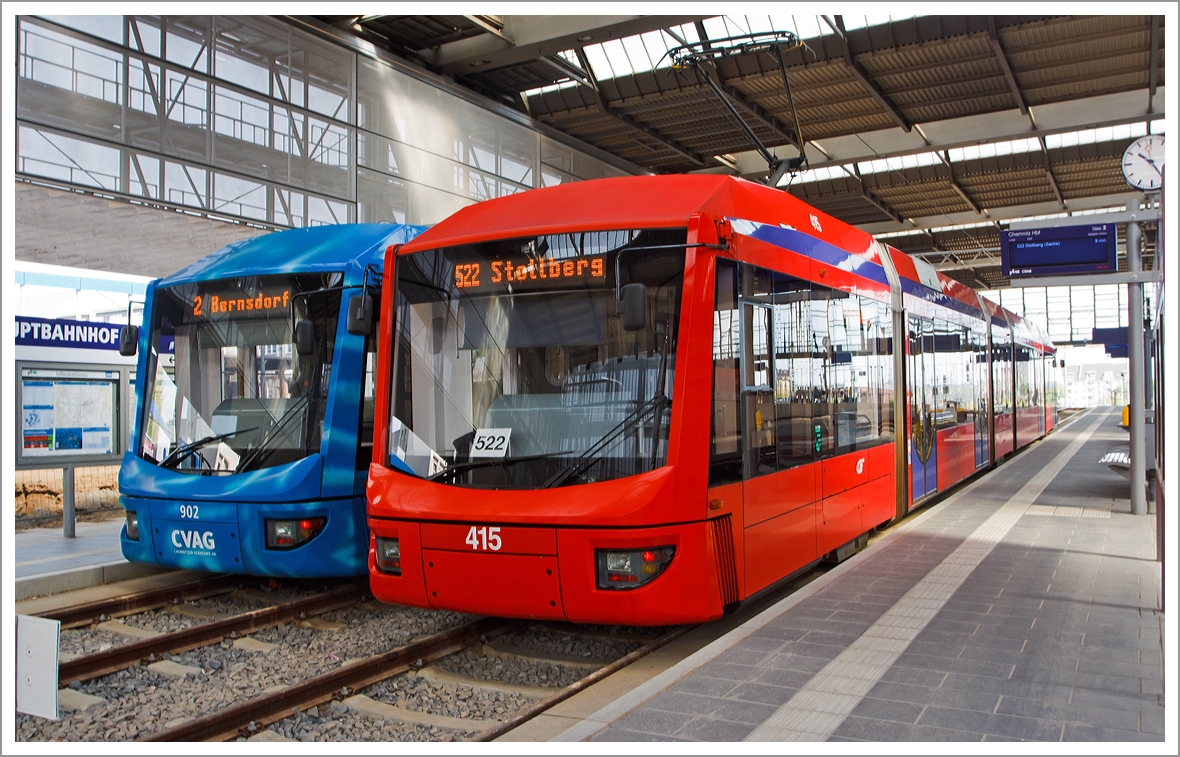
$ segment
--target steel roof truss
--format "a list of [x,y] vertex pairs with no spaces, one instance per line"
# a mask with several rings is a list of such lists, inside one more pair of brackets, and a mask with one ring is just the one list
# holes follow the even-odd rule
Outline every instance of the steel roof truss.
[[856,77],[881,107],[897,124],[901,129],[907,133],[911,131],[912,126],[908,120],[886,96],[877,84],[869,78],[866,72],[854,59],[846,35],[842,15],[835,15],[834,22],[829,20],[827,16],[823,16],[837,33],[842,49],[845,65]]

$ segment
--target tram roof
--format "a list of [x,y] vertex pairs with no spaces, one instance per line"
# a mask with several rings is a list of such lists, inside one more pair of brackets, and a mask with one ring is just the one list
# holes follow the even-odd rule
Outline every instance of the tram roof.
[[865,250],[873,243],[870,235],[816,209],[785,192],[739,178],[712,174],[682,174],[617,177],[568,183],[493,199],[462,208],[402,249],[407,252],[495,239],[558,233],[575,230],[685,227],[694,213],[707,213],[717,217],[735,217],[757,222],[776,224],[788,221],[799,228],[811,228],[809,215],[817,215],[825,229],[832,229],[839,240],[826,233],[827,241],[849,249]]
[[161,280],[160,287],[185,283],[250,275],[342,271],[351,263],[361,266],[381,263],[387,246],[407,242],[427,227],[402,224],[339,224],[287,230],[266,234],[226,245]]

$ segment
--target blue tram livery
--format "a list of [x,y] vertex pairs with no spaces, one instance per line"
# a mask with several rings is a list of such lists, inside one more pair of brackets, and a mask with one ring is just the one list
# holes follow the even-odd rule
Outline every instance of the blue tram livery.
[[120,349],[126,354],[137,353],[136,420],[119,475],[120,501],[127,514],[121,537],[122,552],[129,561],[178,568],[268,576],[313,577],[366,574],[369,542],[364,491],[372,449],[374,383],[376,372],[377,313],[383,257],[389,247],[408,241],[425,227],[384,224],[349,224],[282,231],[231,244],[148,287],[142,328],[126,327]]

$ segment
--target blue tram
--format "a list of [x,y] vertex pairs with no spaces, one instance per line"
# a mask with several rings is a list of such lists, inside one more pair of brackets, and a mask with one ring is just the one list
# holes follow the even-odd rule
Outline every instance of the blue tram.
[[122,551],[127,560],[177,568],[289,577],[361,575],[367,571],[368,536],[364,491],[372,449],[378,301],[385,250],[415,237],[424,227],[384,224],[350,224],[283,231],[228,245],[148,287],[142,328],[126,327],[120,346],[125,355],[137,352],[136,419],[119,475],[120,502],[127,513],[121,536]]

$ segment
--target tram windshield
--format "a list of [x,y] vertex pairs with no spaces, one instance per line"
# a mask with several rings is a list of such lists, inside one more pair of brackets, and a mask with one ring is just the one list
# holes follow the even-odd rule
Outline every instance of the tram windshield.
[[685,229],[576,232],[472,244],[406,255],[397,259],[396,331],[388,463],[398,470],[446,484],[482,488],[543,488],[607,480],[652,470],[666,462],[685,252]]
[[319,450],[331,373],[340,300],[342,273],[293,276],[255,276],[178,285],[157,290],[152,315],[146,384],[152,391],[146,399],[140,455],[162,467],[192,474],[226,475],[293,462]]

